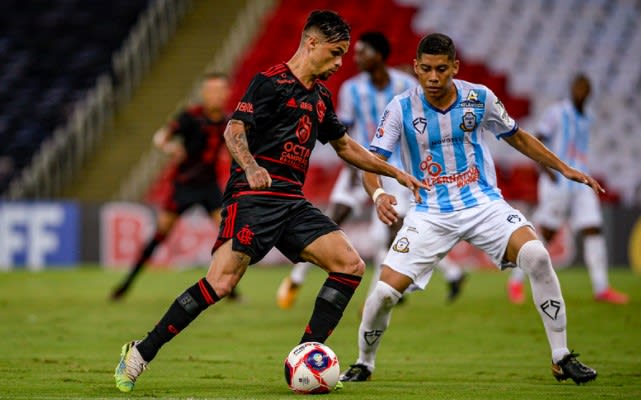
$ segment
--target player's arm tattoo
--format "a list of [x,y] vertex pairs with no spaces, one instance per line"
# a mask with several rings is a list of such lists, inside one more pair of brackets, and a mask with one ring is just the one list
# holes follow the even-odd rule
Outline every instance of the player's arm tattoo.
[[257,166],[257,164],[250,151],[246,135],[245,125],[242,121],[236,120],[230,120],[224,133],[225,142],[228,149],[233,158],[240,166],[243,170],[247,170],[249,168]]

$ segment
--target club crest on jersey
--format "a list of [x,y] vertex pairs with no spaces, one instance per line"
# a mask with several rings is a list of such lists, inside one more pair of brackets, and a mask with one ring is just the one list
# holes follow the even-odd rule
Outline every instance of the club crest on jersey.
[[426,118],[422,117],[418,117],[413,120],[413,125],[418,134],[424,135],[427,124]]
[[459,127],[464,131],[466,132],[470,132],[474,130],[477,126],[476,116],[474,112],[469,111],[464,114],[462,118],[462,122]]
[[316,104],[316,111],[318,116],[318,120],[321,124],[323,122],[326,111],[326,105],[320,98]]
[[393,250],[400,253],[408,253],[410,249],[409,248],[409,241],[407,237],[403,237],[396,241],[396,242],[392,247]]
[[296,131],[296,135],[300,143],[300,144],[304,144],[310,139],[312,123],[310,118],[308,114],[303,114],[299,120]]

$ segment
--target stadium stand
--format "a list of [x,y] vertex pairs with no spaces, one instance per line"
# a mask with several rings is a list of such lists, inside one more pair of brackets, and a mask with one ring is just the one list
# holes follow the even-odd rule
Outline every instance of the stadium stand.
[[88,2],[80,0],[47,1],[43,0],[33,1],[3,0],[0,6],[0,194],[7,188],[9,183],[31,160],[43,141],[50,137],[55,128],[66,121],[74,103],[82,98],[87,89],[95,85],[97,77],[106,72],[110,73],[112,53],[119,47],[140,14],[148,6],[149,0],[115,0],[108,2]]

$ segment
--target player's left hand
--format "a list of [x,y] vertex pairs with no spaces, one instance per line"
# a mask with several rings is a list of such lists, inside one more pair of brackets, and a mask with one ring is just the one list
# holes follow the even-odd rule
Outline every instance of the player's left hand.
[[422,203],[422,198],[419,191],[422,188],[427,189],[426,184],[418,180],[413,176],[404,172],[396,178],[398,182],[412,191],[414,195],[415,199],[417,203]]
[[566,171],[562,174],[567,178],[574,181],[585,184],[589,186],[598,194],[605,193],[604,189],[595,179],[588,175],[578,170],[573,168],[568,168],[570,169]]
[[397,222],[399,217],[398,213],[394,207],[397,203],[395,196],[387,193],[381,193],[377,198],[375,202],[376,211],[379,218],[382,222],[389,226],[390,226]]

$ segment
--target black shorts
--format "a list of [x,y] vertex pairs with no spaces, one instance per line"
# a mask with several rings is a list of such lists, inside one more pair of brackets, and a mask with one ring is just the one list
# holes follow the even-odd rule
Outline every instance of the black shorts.
[[218,237],[212,252],[228,240],[232,239],[232,249],[246,254],[251,257],[250,264],[258,263],[274,246],[281,251],[286,257],[294,263],[303,261],[300,257],[301,251],[320,236],[340,229],[333,221],[305,199],[292,199],[280,197],[258,196],[244,196],[232,200],[224,204],[221,224]]
[[177,214],[181,214],[189,208],[195,205],[200,205],[209,213],[222,207],[222,194],[220,189],[216,183],[195,185],[193,184],[190,185],[178,183],[173,183],[171,189],[162,205],[163,209]]

